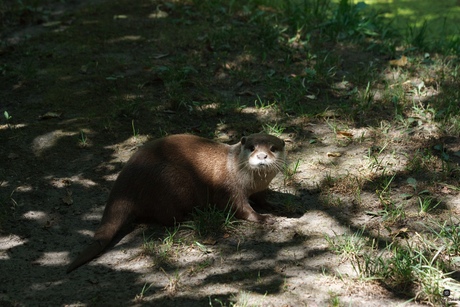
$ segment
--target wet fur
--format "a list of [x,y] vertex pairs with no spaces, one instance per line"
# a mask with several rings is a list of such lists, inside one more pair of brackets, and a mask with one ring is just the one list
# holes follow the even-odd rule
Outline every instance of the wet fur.
[[[204,206],[208,204],[214,204],[223,211],[230,202],[237,218],[258,222],[270,222],[269,217],[255,212],[249,204],[249,197],[260,205],[265,205],[263,192],[277,173],[283,168],[285,158],[284,141],[265,134],[255,134],[243,138],[239,144],[228,145],[191,135],[175,135],[153,141],[140,148],[130,159],[120,173],[109,196],[100,225],[94,236],[94,242],[87,247],[67,269],[68,273],[94,258],[108,245],[115,235],[128,220],[135,218],[151,222],[157,222],[168,226],[187,219],[194,207]],[[267,156],[266,165],[251,167],[247,157],[258,154]],[[277,149],[274,153],[270,149]]]

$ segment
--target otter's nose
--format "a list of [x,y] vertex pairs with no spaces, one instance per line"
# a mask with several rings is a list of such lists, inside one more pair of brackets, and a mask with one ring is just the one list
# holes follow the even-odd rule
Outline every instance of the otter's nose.
[[267,154],[263,153],[258,153],[257,156],[258,159],[261,160],[265,160],[267,158]]

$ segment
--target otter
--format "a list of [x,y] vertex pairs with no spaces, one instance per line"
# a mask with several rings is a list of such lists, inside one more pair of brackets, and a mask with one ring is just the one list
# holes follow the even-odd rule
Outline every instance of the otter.
[[68,267],[67,274],[94,258],[104,250],[124,224],[129,220],[134,218],[169,226],[187,219],[195,208],[213,204],[222,211],[229,206],[236,218],[261,223],[273,223],[273,219],[269,216],[256,213],[249,203],[249,199],[260,206],[270,206],[265,199],[264,192],[277,173],[282,169],[285,162],[285,144],[283,140],[267,134],[254,134],[242,138],[236,145],[229,145],[192,135],[173,135],[147,143],[143,146],[129,159],[116,180],[110,194],[98,229],[93,237],[93,241]]

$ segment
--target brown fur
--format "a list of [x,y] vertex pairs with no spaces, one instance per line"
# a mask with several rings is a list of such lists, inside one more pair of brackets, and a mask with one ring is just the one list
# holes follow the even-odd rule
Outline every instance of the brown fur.
[[[191,135],[174,135],[153,141],[140,148],[130,159],[120,173],[109,196],[99,228],[94,236],[94,242],[87,247],[67,269],[68,273],[94,258],[106,247],[124,224],[131,218],[135,218],[168,225],[187,220],[194,207],[215,204],[221,211],[231,204],[237,218],[257,222],[270,222],[269,217],[255,212],[247,201],[250,199],[265,206],[263,192],[284,164],[285,156],[284,141],[266,134],[255,134],[242,138],[240,144],[228,145]],[[250,161],[255,162],[252,166]]]

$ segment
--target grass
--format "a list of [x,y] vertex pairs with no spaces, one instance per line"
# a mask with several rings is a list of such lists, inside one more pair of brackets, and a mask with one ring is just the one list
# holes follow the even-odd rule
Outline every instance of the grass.
[[155,233],[147,237],[144,235],[144,241],[142,247],[142,255],[153,255],[153,265],[173,265],[177,257],[186,246],[193,245],[205,255],[208,250],[205,244],[212,244],[212,239],[218,235],[234,233],[241,221],[234,219],[234,212],[227,210],[222,211],[213,206],[207,206],[203,208],[195,208],[191,220],[178,224],[171,228],[166,228],[164,233],[159,240],[153,237]]
[[218,233],[222,233],[231,232],[235,230],[239,223],[239,221],[233,218],[235,213],[231,211],[233,210],[225,209],[224,211],[220,210],[215,206],[210,205],[203,208],[195,208],[192,214],[192,220],[181,224],[183,227],[192,231],[196,236],[200,238],[204,238],[208,236],[214,236]]
[[[0,24],[1,29],[10,33],[24,24],[41,25],[46,22],[61,21],[67,27],[62,31],[47,31],[37,36],[27,37],[14,46],[2,45],[0,100],[9,102],[3,112],[0,140],[11,152],[32,146],[20,142],[46,134],[51,129],[64,129],[52,119],[37,120],[38,116],[50,111],[65,111],[65,129],[77,135],[71,142],[61,139],[60,148],[85,151],[133,138],[157,138],[176,133],[192,133],[212,137],[235,131],[241,134],[264,131],[286,138],[289,134],[299,145],[292,149],[297,159],[285,171],[284,187],[287,193],[294,195],[309,189],[310,171],[317,174],[321,208],[374,217],[380,228],[346,235],[326,236],[331,249],[350,263],[360,281],[377,281],[393,292],[421,302],[435,303],[444,287],[456,290],[459,250],[458,220],[451,211],[460,181],[459,151],[460,123],[460,83],[459,38],[440,35],[434,42],[426,35],[430,24],[408,25],[404,33],[397,33],[388,21],[363,3],[341,0],[336,3],[327,0],[289,1],[201,1],[165,3],[139,0],[128,6],[124,1],[94,5],[57,17],[40,9],[35,0],[0,2],[0,14],[11,22]],[[184,245],[184,233],[188,231],[198,247],[203,239],[232,231],[238,226],[231,213],[210,207],[195,210],[191,221],[166,230],[160,239],[144,238],[143,253],[154,255],[156,265],[171,264]],[[15,174],[27,171],[4,149],[1,168],[0,223],[13,212],[8,204],[14,202],[11,185],[19,181]],[[321,147],[337,146],[343,154],[339,157],[322,155]],[[180,275],[170,273],[170,293],[178,292]],[[286,212],[299,211],[294,197],[287,197]],[[405,226],[410,235],[403,239],[390,233]],[[407,56],[407,65],[393,65],[388,61]],[[331,292],[330,305],[340,305],[339,296]],[[27,101],[27,107],[12,108],[17,101]],[[241,293],[241,305],[247,304],[247,293]],[[19,128],[25,122],[32,128]],[[145,8],[154,13],[150,19]],[[122,13],[127,18],[114,18]],[[144,287],[139,298],[149,289]],[[425,231],[417,231],[419,223]],[[350,133],[343,138],[339,132]]]
[[406,241],[402,243],[394,242],[387,242],[382,250],[377,250],[379,242],[374,241],[369,245],[369,239],[362,229],[351,235],[335,236],[334,238],[326,236],[332,250],[344,258],[349,260],[359,279],[364,280],[377,280],[386,286],[399,293],[411,293],[417,299],[433,304],[442,298],[442,290],[452,285],[458,290],[458,284],[444,271],[453,262],[440,255],[445,250],[445,245],[433,244],[432,240],[421,239],[417,243]]
[[155,235],[155,233],[148,237],[146,237],[144,232],[144,241],[142,247],[142,255],[153,255],[153,265],[172,265],[176,256],[184,242],[184,238],[180,236],[179,232],[180,232],[181,225],[179,224],[171,228],[166,228],[162,239],[159,239],[160,243],[157,243],[155,238],[151,237]]

